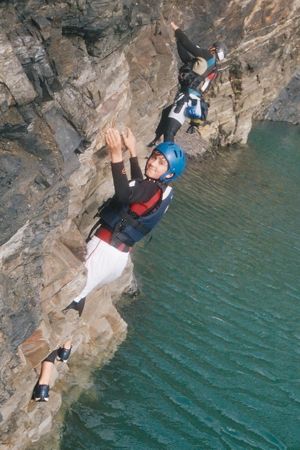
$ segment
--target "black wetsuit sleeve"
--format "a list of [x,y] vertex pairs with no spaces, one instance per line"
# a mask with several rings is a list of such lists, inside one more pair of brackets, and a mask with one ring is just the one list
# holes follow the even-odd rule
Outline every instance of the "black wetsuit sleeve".
[[211,57],[212,59],[212,54],[207,49],[201,48],[191,42],[184,32],[180,29],[178,28],[175,32],[175,36],[178,43],[187,51],[194,57],[201,57],[207,60],[208,61]]
[[115,191],[115,199],[121,203],[127,204],[129,203],[130,191],[129,184],[124,165],[124,161],[116,163],[111,163],[111,167],[113,180]]
[[[158,185],[154,182],[148,180],[144,180],[141,182],[136,183],[136,185],[130,188],[123,161],[118,163],[111,163],[112,172],[113,180],[115,191],[115,197],[117,201],[123,204],[129,204],[135,202],[143,202],[147,201],[160,189]],[[140,172],[141,175],[141,169]]]
[[142,180],[143,178],[143,174],[140,167],[137,157],[131,157],[130,160],[131,178],[134,180],[138,179]]

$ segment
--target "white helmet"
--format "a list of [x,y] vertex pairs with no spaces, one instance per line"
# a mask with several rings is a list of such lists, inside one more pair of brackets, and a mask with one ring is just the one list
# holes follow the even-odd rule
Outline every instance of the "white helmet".
[[227,52],[227,48],[225,44],[223,42],[217,41],[219,42],[215,42],[212,47],[213,48],[216,50],[218,60],[221,61],[225,58]]

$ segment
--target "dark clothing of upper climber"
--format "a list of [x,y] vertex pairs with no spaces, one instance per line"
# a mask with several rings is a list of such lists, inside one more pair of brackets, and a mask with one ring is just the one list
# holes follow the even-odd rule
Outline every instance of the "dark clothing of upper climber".
[[160,121],[155,133],[155,138],[148,146],[153,146],[159,140],[162,134],[164,135],[164,141],[174,141],[176,134],[187,118],[191,119],[190,126],[186,132],[194,132],[201,124],[205,122],[207,117],[209,104],[205,102],[202,94],[209,86],[212,80],[216,78],[217,74],[217,60],[223,60],[225,53],[225,46],[221,43],[215,43],[210,49],[202,48],[192,43],[185,33],[172,22],[171,25],[175,32],[178,54],[181,60],[184,64],[179,70],[179,74],[178,78],[179,84],[179,89],[173,104],[168,106],[163,110]]
[[179,27],[175,32],[178,54],[183,63],[187,63],[193,58],[197,57],[201,57],[207,60],[211,59],[213,55],[208,49],[202,48],[192,43],[183,31]]
[[[176,41],[178,54],[184,65],[179,70],[179,77],[178,77],[181,89],[182,90],[189,88],[198,90],[199,88],[203,92],[208,89],[211,79],[211,74],[214,74],[213,78],[215,78],[217,74],[217,59],[214,51],[202,48],[192,43],[183,31],[179,27],[175,32]],[[201,82],[203,86],[199,86]]]

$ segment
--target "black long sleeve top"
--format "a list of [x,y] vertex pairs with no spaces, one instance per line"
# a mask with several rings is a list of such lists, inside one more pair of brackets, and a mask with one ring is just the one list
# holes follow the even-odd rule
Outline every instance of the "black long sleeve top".
[[111,163],[112,173],[115,191],[115,197],[118,202],[128,205],[132,203],[146,202],[157,193],[160,189],[155,180],[143,179],[143,174],[139,165],[137,157],[132,157],[130,160],[131,179],[141,181],[134,186],[129,186],[129,182],[126,173],[123,161],[116,163]]
[[208,61],[208,60],[212,58],[212,54],[209,50],[205,48],[201,48],[191,42],[184,32],[179,28],[175,31],[175,36],[176,38],[184,48],[187,51],[194,57],[201,57]]

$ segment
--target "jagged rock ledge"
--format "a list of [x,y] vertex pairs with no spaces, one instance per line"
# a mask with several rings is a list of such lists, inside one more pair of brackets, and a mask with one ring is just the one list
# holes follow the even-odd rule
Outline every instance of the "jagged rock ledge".
[[[132,288],[133,278],[131,264],[120,281],[91,294],[81,322],[70,312],[67,322],[61,311],[84,284],[85,276],[83,263],[85,246],[84,240],[98,205],[111,194],[113,187],[101,132],[107,124],[115,122],[121,127],[129,125],[137,135],[142,157],[146,154],[145,143],[151,139],[162,107],[170,101],[176,89],[176,63],[173,37],[167,25],[170,19],[175,19],[206,47],[216,39],[225,38],[230,50],[227,66],[209,94],[211,125],[204,128],[199,136],[188,137],[182,130],[177,140],[192,154],[199,155],[215,146],[246,142],[254,118],[285,119],[286,113],[281,106],[291,88],[297,87],[299,60],[299,8],[296,1],[290,0],[283,5],[276,2],[231,1],[225,8],[215,0],[206,5],[194,0],[188,2],[168,1],[120,1],[79,0],[75,2],[34,0],[1,2],[0,69],[1,220],[1,342],[0,419],[1,449],[23,449],[51,429],[53,417],[60,408],[61,396],[55,380],[66,378],[68,367],[61,365],[54,375],[49,404],[33,404],[30,400],[40,363],[47,354],[69,336],[74,336],[73,366],[83,358],[91,361],[97,353],[99,363],[110,357],[126,334],[126,325],[115,308],[115,302],[124,290]],[[288,119],[295,123],[299,121],[298,101]]]

